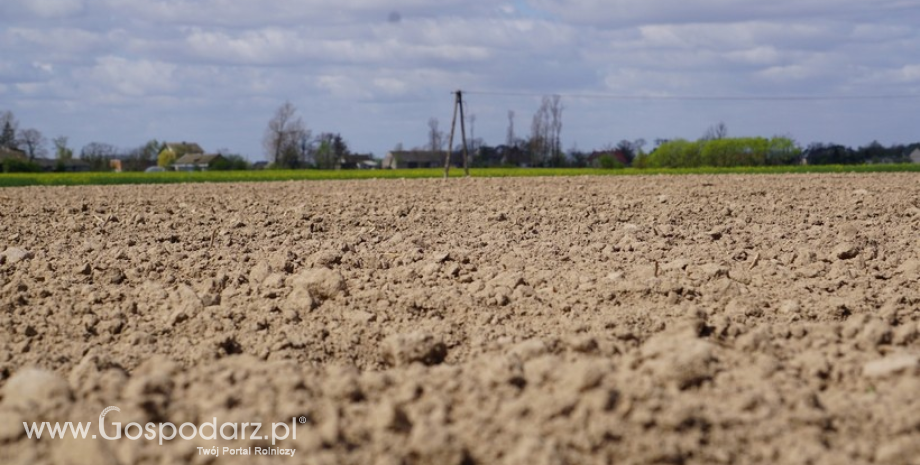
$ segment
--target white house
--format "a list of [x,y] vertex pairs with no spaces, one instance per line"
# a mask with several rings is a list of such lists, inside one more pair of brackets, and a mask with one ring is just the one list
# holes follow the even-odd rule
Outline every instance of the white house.
[[174,162],[173,167],[176,171],[205,171],[213,167],[213,163],[225,160],[223,156],[219,154],[211,154],[189,153],[184,155]]

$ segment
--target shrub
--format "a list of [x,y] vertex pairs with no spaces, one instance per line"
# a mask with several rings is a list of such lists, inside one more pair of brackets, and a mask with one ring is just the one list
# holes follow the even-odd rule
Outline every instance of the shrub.
[[694,142],[678,139],[664,143],[648,156],[645,165],[652,168],[681,168],[760,166],[768,165],[793,164],[801,157],[801,151],[790,138],[778,137],[770,139],[758,137],[731,138],[704,140]]
[[700,153],[702,144],[699,142],[692,142],[682,139],[676,139],[662,144],[655,150],[647,156],[646,165],[651,168],[666,168],[689,167],[696,167],[701,166]]
[[610,154],[604,154],[598,158],[598,163],[602,169],[621,169],[625,168],[625,165]]
[[41,166],[35,163],[26,160],[22,160],[11,158],[4,160],[2,165],[4,173],[30,173],[41,172],[43,171]]
[[214,162],[210,169],[218,171],[225,171],[246,170],[250,168],[248,161],[240,155],[226,155],[221,159]]

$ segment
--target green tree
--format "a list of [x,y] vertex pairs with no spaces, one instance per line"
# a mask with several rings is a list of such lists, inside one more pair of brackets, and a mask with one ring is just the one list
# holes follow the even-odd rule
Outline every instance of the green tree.
[[6,158],[2,164],[2,172],[5,173],[30,172],[40,172],[43,170],[41,166],[31,161],[14,158]]
[[606,153],[598,158],[598,163],[602,169],[621,169],[626,167],[610,153]]
[[632,167],[639,169],[645,169],[649,167],[649,155],[647,154],[641,153],[633,160]]
[[157,159],[157,165],[162,168],[169,168],[177,159],[175,152],[171,150],[165,149],[159,153]]
[[317,169],[337,169],[340,165],[340,160],[345,156],[349,154],[349,150],[347,144],[340,134],[326,133],[322,133],[317,138],[317,142],[315,151],[313,155]]
[[58,161],[63,162],[68,162],[72,160],[74,154],[72,149],[68,147],[68,138],[65,136],[57,136],[52,141],[55,147],[55,156]]
[[767,163],[773,165],[781,165],[796,164],[800,162],[802,155],[802,149],[796,144],[794,140],[788,137],[775,137],[770,140],[767,156]]
[[319,143],[314,155],[317,168],[322,169],[330,169],[334,168],[334,155],[331,142],[327,140],[321,140]]
[[761,166],[765,164],[770,141],[761,137],[753,138],[731,138],[708,140],[703,143],[701,154],[702,162],[700,166],[732,167],[737,166]]
[[226,155],[222,155],[223,159],[215,161],[211,166],[210,170],[221,171],[242,170],[246,170],[250,168],[250,164],[243,156],[236,154],[228,154]]
[[674,139],[662,143],[652,152],[643,158],[642,165],[652,168],[666,168],[689,167],[701,166],[701,144],[698,142],[693,142],[682,139]]
[[13,113],[9,111],[6,111],[0,114],[0,126],[2,126],[2,131],[0,131],[0,147],[3,147],[13,149],[18,149],[18,141],[16,140],[16,136],[18,129],[18,124]]

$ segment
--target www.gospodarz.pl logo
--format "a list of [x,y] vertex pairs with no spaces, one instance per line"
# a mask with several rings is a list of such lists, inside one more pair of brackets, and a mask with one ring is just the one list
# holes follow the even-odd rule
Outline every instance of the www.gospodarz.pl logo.
[[[243,423],[230,422],[218,424],[216,416],[212,421],[198,424],[187,422],[177,426],[171,422],[159,423],[149,422],[143,425],[133,421],[123,426],[120,422],[110,422],[115,432],[111,436],[106,432],[105,417],[112,412],[121,412],[117,406],[109,406],[99,414],[98,434],[91,434],[92,422],[84,423],[80,422],[52,423],[48,422],[32,423],[22,422],[29,439],[41,439],[44,434],[53,438],[63,438],[69,434],[75,439],[95,439],[99,436],[106,440],[118,440],[124,438],[134,441],[142,438],[149,441],[157,440],[159,444],[179,438],[186,440],[198,438],[206,440],[215,440],[219,438],[226,440],[244,440],[255,441],[271,439],[273,447],[279,440],[296,439],[296,427],[298,423],[302,424],[306,423],[306,417],[292,417],[290,424],[283,422],[271,423],[270,427],[263,432],[263,424],[259,422]],[[228,455],[293,455],[294,449],[247,448],[224,448],[224,453]]]

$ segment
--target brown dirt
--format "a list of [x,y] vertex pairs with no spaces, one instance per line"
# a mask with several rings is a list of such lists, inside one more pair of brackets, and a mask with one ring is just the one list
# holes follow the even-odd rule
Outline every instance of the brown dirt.
[[[515,464],[644,463],[920,463],[920,176],[913,174],[865,175],[716,176],[442,180],[10,189],[0,190],[0,463],[211,463],[195,449],[212,441],[72,440],[25,438],[22,421],[95,421],[106,406],[120,406],[115,421],[194,423],[307,420],[283,446],[297,449],[295,458],[220,456],[216,462],[249,463]],[[235,447],[267,444],[263,439],[220,442]]]

